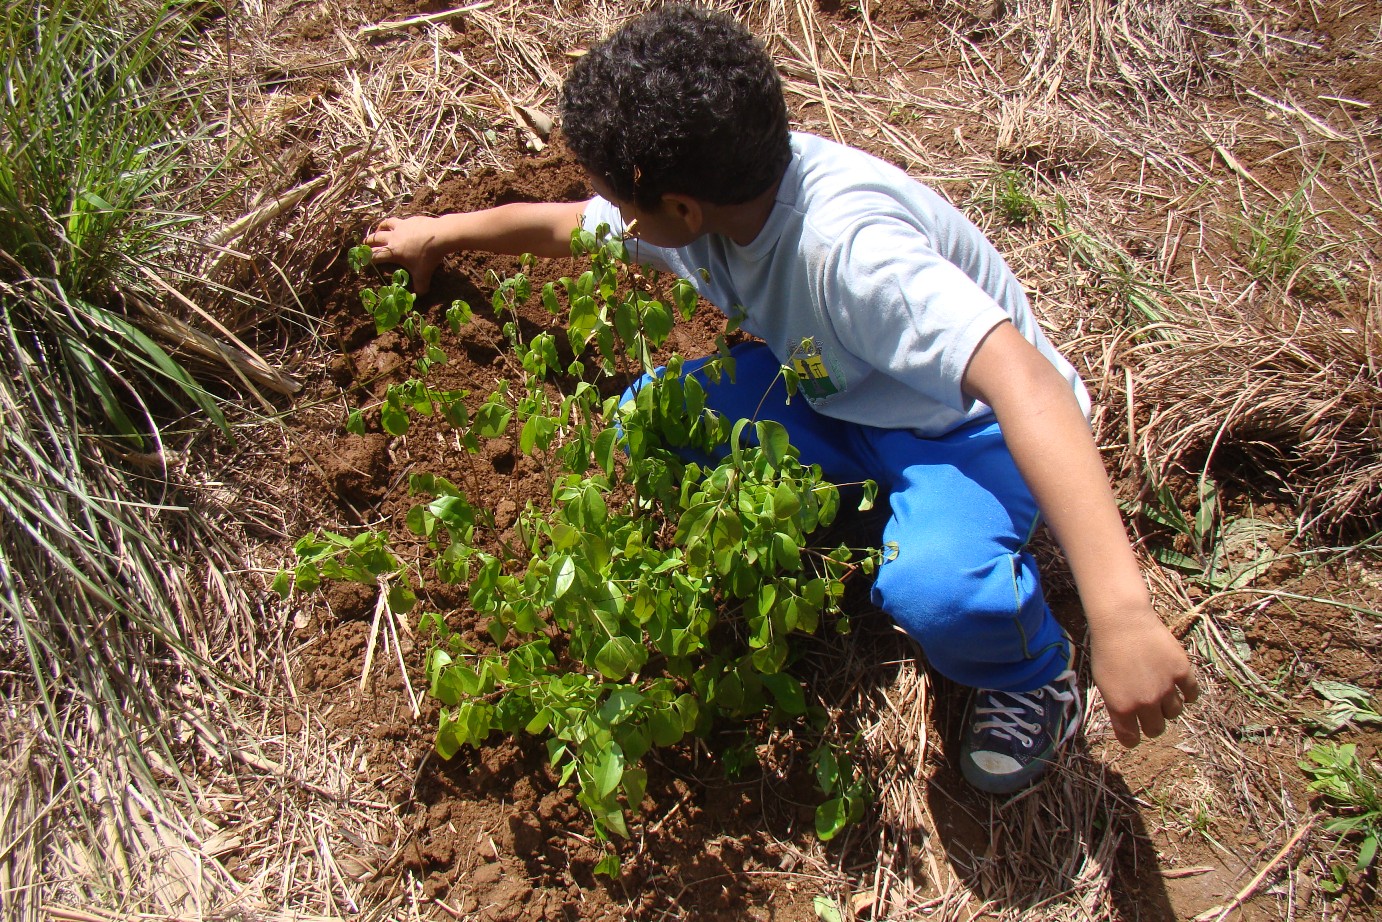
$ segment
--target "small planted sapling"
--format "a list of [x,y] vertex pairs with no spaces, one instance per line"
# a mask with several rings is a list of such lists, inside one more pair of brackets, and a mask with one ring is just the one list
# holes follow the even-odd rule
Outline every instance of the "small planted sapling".
[[[419,626],[431,642],[425,669],[429,693],[442,704],[435,747],[446,758],[497,733],[539,735],[559,782],[574,784],[600,838],[628,835],[627,812],[639,810],[648,780],[642,761],[651,750],[709,733],[718,720],[804,722],[811,709],[802,682],[792,674],[796,637],[816,632],[827,619],[844,624],[840,603],[849,573],[873,570],[877,555],[812,548],[811,534],[835,519],[840,494],[816,466],[803,464],[782,426],[770,420],[729,420],[710,409],[700,379],[681,375],[682,359],[673,354],[659,370],[654,363],[678,316],[689,317],[696,307],[696,290],[683,279],[665,285],[671,304],[652,293],[659,279],[639,273],[619,239],[580,230],[573,234],[573,252],[589,258],[589,269],[536,292],[549,314],[564,315],[571,361],[563,363],[552,332],[521,338],[517,310],[535,295],[526,273],[492,281],[494,310],[513,318],[504,325],[519,382],[500,386],[480,404],[412,381],[391,391],[380,409],[386,432],[406,432],[406,416],[440,410],[465,453],[478,453],[481,439],[517,432],[516,444],[546,475],[549,503],[523,509],[509,533],[496,529],[490,503],[436,473],[414,473],[408,487],[421,500],[406,514],[406,527],[427,543],[425,570],[437,581],[466,587],[469,604],[487,627],[492,647],[475,650],[440,612],[423,614]],[[814,759],[825,800],[815,823],[823,839],[861,816],[868,796],[849,755],[823,744]],[[650,375],[629,401],[603,396],[595,379],[616,374],[631,380]],[[705,368],[709,376],[733,373],[723,336],[720,355]]]
[[1330,877],[1321,884],[1325,890],[1336,893],[1344,889],[1354,875],[1365,874],[1375,867],[1382,838],[1382,771],[1358,754],[1356,744],[1321,743],[1311,747],[1299,765],[1308,777],[1310,790],[1321,798],[1329,817],[1323,821],[1323,830],[1337,835],[1339,847],[1344,847],[1347,839],[1355,850],[1352,863],[1333,865]]
[[[383,284],[360,291],[361,303],[374,320],[377,334],[382,334],[397,329],[410,339],[422,340],[423,354],[414,362],[418,376],[425,377],[433,366],[446,364],[448,357],[440,345],[442,329],[427,322],[415,307],[415,295],[408,289],[409,275],[402,269],[393,272]],[[389,435],[397,436],[407,434],[411,412],[426,415],[440,414],[454,426],[463,426],[466,413],[465,399],[469,392],[462,390],[441,390],[428,386],[418,377],[388,386],[383,400],[377,405],[381,428]],[[446,322],[454,334],[471,321],[473,314],[470,305],[463,300],[455,300],[445,311]],[[365,274],[373,265],[371,247],[360,245],[348,250],[348,263],[357,274]],[[347,415],[346,430],[354,434],[363,434],[366,430],[364,408],[356,408]]]

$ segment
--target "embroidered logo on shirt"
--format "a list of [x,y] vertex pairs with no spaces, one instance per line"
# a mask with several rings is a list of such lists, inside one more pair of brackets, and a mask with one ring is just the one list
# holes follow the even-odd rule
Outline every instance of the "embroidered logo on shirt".
[[821,352],[812,338],[803,338],[790,355],[790,364],[799,377],[799,388],[809,401],[817,401],[839,393],[840,388],[832,379]]

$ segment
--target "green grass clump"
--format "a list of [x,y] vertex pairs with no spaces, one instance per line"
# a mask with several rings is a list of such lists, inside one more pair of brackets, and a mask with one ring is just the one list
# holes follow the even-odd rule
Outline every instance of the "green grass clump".
[[1253,214],[1246,214],[1240,219],[1236,243],[1244,266],[1253,278],[1282,285],[1291,294],[1322,296],[1342,293],[1346,285],[1345,277],[1332,263],[1329,256],[1341,241],[1322,230],[1321,216],[1311,208],[1306,195],[1314,178],[1313,172],[1284,204]]
[[1320,797],[1333,815],[1323,823],[1325,830],[1339,835],[1341,843],[1348,839],[1358,843],[1352,867],[1336,866],[1325,886],[1332,891],[1338,891],[1346,884],[1351,872],[1365,872],[1375,864],[1382,839],[1382,772],[1358,756],[1355,744],[1324,743],[1312,747],[1300,767],[1310,777],[1309,788]]
[[[0,367],[0,647],[15,670],[0,695],[39,706],[60,771],[46,772],[52,798],[76,803],[88,839],[113,848],[95,830],[100,776],[115,790],[135,789],[158,798],[151,757],[175,766],[167,730],[175,683],[210,673],[189,647],[186,615],[196,609],[186,548],[215,548],[206,526],[167,500],[159,420],[191,410],[225,425],[215,401],[140,323],[157,310],[163,285],[178,257],[177,231],[190,220],[180,209],[195,181],[186,169],[197,102],[174,62],[200,8],[191,4],[84,0],[0,0]],[[50,826],[81,835],[65,808],[5,829],[7,839],[44,841]],[[34,918],[45,892],[25,885],[0,900],[12,902],[6,918]],[[123,461],[142,458],[147,466],[133,473]]]
[[1022,226],[1037,222],[1043,217],[1043,204],[1036,196],[1032,188],[1031,178],[1027,172],[1014,169],[1005,169],[996,173],[985,181],[978,196],[979,201],[986,211],[997,214],[1006,224]]
[[141,444],[153,425],[142,408],[151,393],[177,405],[194,404],[216,417],[215,404],[176,361],[133,322],[141,306],[159,300],[147,274],[162,269],[173,248],[173,233],[190,219],[177,209],[188,180],[181,169],[189,144],[187,127],[178,121],[194,110],[163,56],[190,28],[187,3],[115,5],[103,0],[8,0],[3,8],[0,53],[4,98],[0,113],[0,277],[6,284],[11,321],[33,349],[43,349],[45,366],[60,365],[72,373],[77,392],[101,409],[103,427]]

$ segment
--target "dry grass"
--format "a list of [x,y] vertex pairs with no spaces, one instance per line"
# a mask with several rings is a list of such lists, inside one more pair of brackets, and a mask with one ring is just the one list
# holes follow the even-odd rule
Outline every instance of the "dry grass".
[[[737,6],[770,39],[798,127],[850,142],[897,162],[970,208],[1030,287],[1041,319],[1100,392],[1099,434],[1121,476],[1199,471],[1231,453],[1275,477],[1310,522],[1336,531],[1380,521],[1382,464],[1378,459],[1382,291],[1375,274],[1378,185],[1376,115],[1343,102],[1327,109],[1251,78],[1297,51],[1273,7],[1244,3],[1008,2],[977,16],[969,5],[937,3],[920,30],[900,5],[866,0],[831,18],[802,0],[762,0]],[[355,787],[356,741],[332,734],[294,686],[285,610],[262,610],[258,582],[308,518],[286,484],[249,487],[219,476],[203,486],[231,542],[257,546],[247,566],[203,566],[206,597],[188,601],[188,630],[201,654],[239,679],[242,691],[182,716],[185,765],[167,767],[168,807],[146,803],[74,736],[59,742],[13,705],[0,740],[7,806],[0,827],[0,899],[61,919],[104,919],[139,910],[157,917],[409,918],[434,912],[393,859],[408,831],[396,811]],[[205,238],[219,248],[196,295],[236,337],[264,331],[266,309],[285,319],[277,335],[307,363],[323,361],[320,346],[299,346],[313,321],[296,303],[369,220],[405,206],[412,191],[487,166],[503,168],[523,148],[545,144],[531,113],[551,113],[568,56],[641,6],[490,3],[405,27],[342,8],[261,1],[234,6],[208,37],[204,67],[224,82],[227,103],[220,141],[239,158],[253,192],[223,199]],[[1111,920],[1128,916],[1114,887],[1118,848],[1186,824],[1199,803],[1220,817],[1247,816],[1264,847],[1244,863],[1244,883],[1283,847],[1292,846],[1270,870],[1300,863],[1292,841],[1308,815],[1277,768],[1237,732],[1252,722],[1294,732],[1279,710],[1233,688],[1220,637],[1261,599],[1235,597],[1201,609],[1195,636],[1211,692],[1181,731],[1203,769],[1165,789],[1131,791],[1122,785],[1099,708],[1089,705],[1088,750],[1075,751],[1052,780],[979,816],[939,784],[935,695],[904,641],[851,652],[849,668],[868,674],[887,662],[891,682],[864,684],[836,706],[855,712],[877,785],[878,815],[838,860],[807,854],[812,881],[862,918]],[[1241,246],[1245,219],[1276,213],[1308,179],[1317,223],[1307,227],[1306,253],[1340,268],[1342,281],[1302,290],[1297,275],[1255,274]],[[984,207],[984,181],[1010,168],[1025,176],[1036,219],[1012,224]],[[188,463],[208,471],[286,455],[274,430],[255,427],[232,457],[193,446]],[[108,810],[99,829],[74,825],[63,799],[74,790]],[[1153,569],[1166,612],[1193,608],[1181,577]],[[1323,914],[1318,898],[1278,889],[1265,905]],[[1361,37],[1351,50],[1376,63],[1378,38]],[[371,903],[369,883],[393,879],[392,898]],[[77,772],[59,771],[59,748],[67,747]]]

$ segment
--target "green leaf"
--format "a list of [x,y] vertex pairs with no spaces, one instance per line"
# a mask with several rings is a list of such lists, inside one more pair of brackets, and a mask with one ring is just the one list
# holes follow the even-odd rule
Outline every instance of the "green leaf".
[[603,832],[610,831],[626,839],[629,835],[622,810],[617,808],[595,817],[595,824],[598,838]]
[[754,651],[751,657],[751,661],[755,669],[765,676],[778,673],[786,662],[788,651],[788,645],[781,640],[774,640],[760,649]]
[[487,438],[497,438],[505,433],[514,411],[500,403],[493,401],[488,401],[476,411],[474,419],[474,426],[477,433],[481,436]]
[[773,468],[781,469],[783,461],[789,456],[790,444],[788,433],[782,425],[772,420],[760,420],[755,425],[760,445]]
[[672,314],[660,301],[645,302],[642,321],[645,334],[654,348],[659,347],[665,342],[673,327],[674,321]]
[[630,807],[636,810],[642,801],[646,792],[647,774],[645,770],[637,768],[626,768],[621,783],[625,796]]
[[87,350],[79,348],[70,350],[69,357],[80,372],[86,383],[96,392],[106,418],[120,434],[128,438],[137,445],[141,446],[145,444],[142,436],[124,409],[119,398],[112,387],[104,371],[91,354]]
[[592,782],[597,797],[603,799],[616,790],[620,784],[625,768],[625,764],[622,752],[616,746],[604,751],[592,774]]
[[621,680],[646,662],[646,650],[628,637],[619,635],[613,637],[604,645],[596,656],[594,664],[601,674],[611,680]]
[[560,305],[557,298],[554,283],[548,282],[543,285],[541,292],[541,300],[544,307],[551,315],[555,316],[560,313]]
[[538,432],[539,416],[531,416],[525,422],[520,433],[519,443],[520,451],[526,455],[532,455]]
[[575,580],[576,572],[576,566],[571,557],[564,555],[552,559],[551,563],[552,571],[548,594],[549,601],[555,601],[561,598],[569,591]]
[[817,783],[821,791],[828,796],[834,793],[839,785],[840,777],[838,760],[831,748],[826,746],[819,750],[815,765]]
[[672,705],[681,716],[684,732],[694,732],[700,713],[700,701],[695,697],[689,694],[681,694]]
[[448,494],[439,496],[426,506],[426,511],[453,531],[464,532],[475,524],[476,509],[462,496]]
[[345,428],[348,433],[362,436],[365,432],[365,425],[362,412],[359,408],[353,410],[349,413],[345,424]]
[[611,477],[614,475],[615,455],[618,433],[614,428],[607,428],[600,433],[595,440],[594,447],[594,454],[596,462],[606,475]]
[[223,433],[229,434],[230,430],[221,410],[209,393],[193,379],[183,367],[171,358],[167,352],[139,328],[110,312],[90,305],[86,305],[93,315],[107,324],[128,344],[135,346],[154,367],[158,373],[175,383],[183,393],[193,400]]
[[408,432],[410,421],[407,412],[398,404],[392,401],[386,401],[381,407],[381,425],[388,434],[395,436],[402,436]]
[[795,489],[789,483],[781,483],[774,491],[772,498],[776,518],[784,520],[793,518],[800,509],[801,505],[800,499]]
[[554,716],[554,711],[549,707],[542,707],[535,715],[525,727],[525,732],[534,735],[544,732],[549,727]]
[[673,300],[683,320],[690,320],[696,309],[698,296],[694,286],[685,279],[678,278],[673,282],[672,289]]
[[447,706],[457,706],[464,697],[473,693],[473,688],[478,685],[479,680],[472,670],[459,664],[454,664],[439,669],[430,685],[429,693]]
[[740,419],[734,425],[731,432],[730,441],[731,455],[736,465],[741,463],[743,449],[742,434],[745,427],[751,424],[751,420],[745,419]]
[[444,710],[439,719],[439,724],[434,743],[435,750],[443,759],[450,760],[459,749],[461,744],[456,735],[454,722],[450,717],[448,712]]
[[801,560],[800,549],[795,540],[787,534],[777,532],[772,536],[774,563],[783,570],[791,572],[801,569]]
[[1365,837],[1359,849],[1356,862],[1356,869],[1361,872],[1370,867],[1375,860],[1378,853],[1379,845],[1378,833],[1374,832]]
[[395,583],[389,589],[387,596],[390,609],[397,614],[406,614],[412,610],[417,601],[417,597],[411,588],[404,583]]
[[404,518],[404,523],[410,532],[422,538],[431,538],[437,529],[437,518],[427,510],[427,506],[419,505],[411,507]]
[[762,675],[762,682],[769,690],[780,708],[790,716],[799,716],[806,713],[806,700],[801,683],[793,677],[785,673],[779,672]]
[[291,593],[293,585],[293,575],[288,571],[284,570],[280,570],[276,575],[270,587],[271,591],[277,594],[280,598],[284,599],[288,598]]
[[845,798],[841,796],[832,798],[819,805],[815,813],[815,827],[818,838],[823,841],[829,841],[848,825],[848,811]]
[[319,567],[315,563],[305,562],[299,564],[294,570],[294,583],[297,589],[306,592],[314,591],[321,584],[321,576]]
[[1209,537],[1218,512],[1217,487],[1208,478],[1202,478],[1199,485],[1200,505],[1195,515],[1194,528],[1194,537],[1201,540]]
[[593,873],[597,875],[603,875],[612,878],[618,878],[621,868],[621,862],[617,854],[608,851],[596,864]]
[[838,901],[831,897],[823,895],[817,895],[813,901],[813,908],[819,922],[844,922],[844,917]]
[[372,263],[372,247],[363,244],[349,248],[347,253],[349,265],[353,271],[359,274]]
[[1371,706],[1371,695],[1364,689],[1354,684],[1329,680],[1318,680],[1311,683],[1312,688],[1325,699],[1337,703],[1349,703],[1364,707]]
[[1168,547],[1152,546],[1148,549],[1152,557],[1164,566],[1172,567],[1187,572],[1197,574],[1203,572],[1204,567],[1199,560]]
[[655,710],[649,716],[648,720],[654,743],[661,748],[676,744],[683,738],[684,732],[681,717],[671,708]]
[[473,313],[469,304],[463,300],[454,300],[446,312],[446,319],[453,332],[458,333],[461,327],[470,323],[473,318]]
[[633,714],[642,703],[646,700],[645,696],[634,688],[625,687],[615,690],[601,707],[599,712],[601,719],[611,726],[620,724]]
[[800,382],[800,375],[792,366],[786,365],[782,365],[781,371],[787,395],[787,401],[790,405],[790,399],[799,392]]

